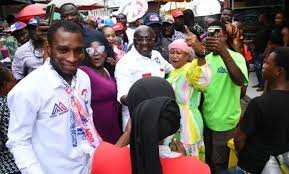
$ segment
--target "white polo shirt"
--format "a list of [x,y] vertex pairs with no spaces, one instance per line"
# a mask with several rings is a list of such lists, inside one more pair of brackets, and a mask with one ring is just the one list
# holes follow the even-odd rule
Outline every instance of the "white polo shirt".
[[[72,116],[70,106],[70,96],[64,89],[63,80],[52,67],[48,58],[45,64],[31,73],[17,84],[8,95],[8,106],[10,110],[10,119],[8,133],[8,139],[7,146],[15,157],[15,161],[22,174],[85,174],[89,173],[89,166],[90,154],[94,149],[89,144],[85,144],[89,152],[85,153],[80,150],[86,141],[86,137],[81,127],[78,126]],[[81,104],[92,118],[92,111],[90,106],[91,90],[89,77],[82,70],[78,70],[72,81],[71,88],[79,99]],[[99,144],[99,139],[95,141]]]
[[[140,55],[134,46],[131,51],[130,51],[123,57],[119,61],[116,65],[115,72],[115,76],[117,84],[117,98],[119,102],[121,97],[128,94],[130,87],[138,80],[144,77],[155,76],[164,78],[166,74],[170,72],[173,68],[161,55],[158,51],[153,50],[151,58]],[[127,122],[129,118],[129,112],[127,106],[122,106],[122,112],[123,130],[125,129]]]

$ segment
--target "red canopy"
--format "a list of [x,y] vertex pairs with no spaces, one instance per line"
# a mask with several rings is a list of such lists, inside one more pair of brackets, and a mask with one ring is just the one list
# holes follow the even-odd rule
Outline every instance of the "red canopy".
[[16,16],[17,20],[21,21],[25,21],[26,22],[31,19],[31,18],[35,16],[39,16],[41,17],[45,15],[45,11],[44,9],[46,8],[46,4],[42,4],[38,3],[37,4],[33,4],[25,6]]

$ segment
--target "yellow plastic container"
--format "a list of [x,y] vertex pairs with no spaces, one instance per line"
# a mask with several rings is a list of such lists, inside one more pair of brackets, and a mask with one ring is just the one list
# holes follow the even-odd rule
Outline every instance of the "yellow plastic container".
[[227,145],[230,149],[229,159],[228,168],[232,168],[236,166],[237,166],[238,158],[237,159],[235,148],[233,139],[230,139],[227,143]]

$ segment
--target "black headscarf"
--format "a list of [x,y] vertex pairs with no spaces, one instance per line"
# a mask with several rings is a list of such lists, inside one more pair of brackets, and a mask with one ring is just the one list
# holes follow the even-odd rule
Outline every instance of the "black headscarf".
[[132,124],[130,142],[130,149],[132,169],[132,174],[162,174],[162,170],[159,155],[159,141],[176,132],[180,126],[180,115],[179,108],[175,100],[175,96],[172,86],[165,80],[158,77],[151,77],[138,80],[131,88],[128,94],[128,103]]

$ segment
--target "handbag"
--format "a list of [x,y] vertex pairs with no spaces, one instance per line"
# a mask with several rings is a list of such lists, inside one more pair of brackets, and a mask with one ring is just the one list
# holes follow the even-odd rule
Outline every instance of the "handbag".
[[264,168],[262,172],[262,174],[289,174],[289,152],[287,152],[282,154],[281,154],[277,156],[270,156],[269,160],[266,163]]

